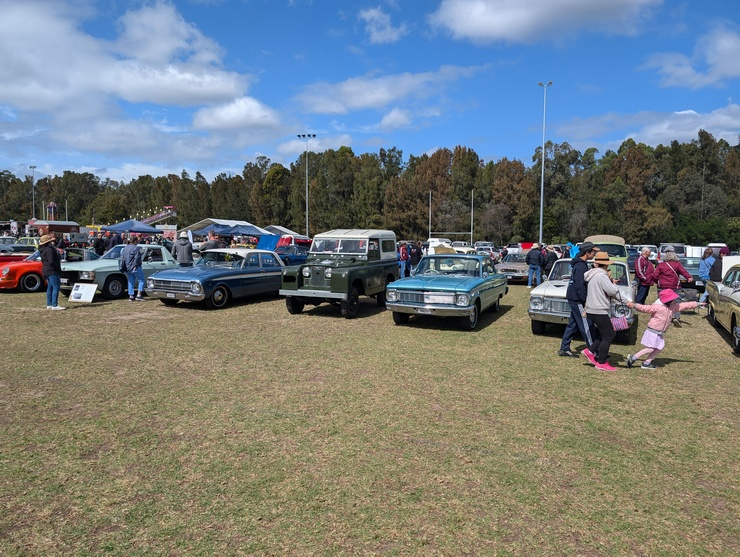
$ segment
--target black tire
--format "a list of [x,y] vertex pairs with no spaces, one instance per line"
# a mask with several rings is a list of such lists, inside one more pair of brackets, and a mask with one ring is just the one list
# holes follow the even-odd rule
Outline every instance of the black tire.
[[359,294],[356,288],[352,287],[349,293],[348,299],[340,301],[340,309],[342,317],[349,319],[356,317],[358,311],[359,301]]
[[738,325],[734,316],[731,321],[730,333],[732,338],[733,348],[734,353],[740,354],[740,339],[733,333]]
[[383,291],[378,293],[376,296],[376,302],[379,308],[380,307],[385,307],[386,305],[386,292],[384,289]]
[[499,312],[501,299],[502,298],[498,297],[495,302],[491,307],[491,311],[495,313]]
[[228,289],[225,286],[221,285],[216,287],[206,301],[207,308],[216,309],[221,309],[227,305],[229,301],[230,297]]
[[545,333],[546,326],[546,322],[543,321],[531,320],[531,330],[534,335],[541,335]]
[[122,298],[127,295],[127,279],[122,275],[110,275],[106,280],[102,290],[102,294],[103,298],[112,300]]
[[717,320],[713,305],[710,304],[709,307],[708,315],[708,319],[711,325],[715,327],[719,327],[720,325],[718,321]]
[[479,313],[479,306],[477,302],[473,307],[470,316],[460,317],[459,322],[461,328],[467,331],[474,330],[477,325],[478,321]]
[[293,296],[286,296],[286,305],[287,309],[290,314],[300,314],[304,308],[305,304],[301,298]]
[[396,325],[400,325],[405,324],[409,321],[410,315],[405,313],[396,312],[392,312],[394,322]]
[[633,326],[626,330],[616,332],[615,341],[621,344],[632,345],[636,344],[637,340],[637,331],[638,327],[637,323],[634,323]]
[[160,302],[165,305],[168,306],[173,306],[177,304],[179,300],[174,299],[160,298]]
[[33,293],[38,292],[42,290],[44,285],[44,278],[40,275],[36,273],[29,273],[23,276],[22,276],[19,282],[19,286],[20,290],[24,292]]

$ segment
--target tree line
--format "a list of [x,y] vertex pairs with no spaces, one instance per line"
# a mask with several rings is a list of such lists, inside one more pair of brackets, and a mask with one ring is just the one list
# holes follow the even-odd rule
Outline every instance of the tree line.
[[[335,228],[385,228],[394,230],[400,239],[427,239],[429,232],[430,200],[432,232],[470,231],[472,206],[474,237],[500,244],[537,239],[539,228],[539,199],[543,152],[538,146],[529,168],[520,160],[483,161],[472,148],[460,146],[402,160],[403,152],[394,147],[356,156],[350,147],[301,154],[288,168],[263,156],[245,165],[241,175],[219,174],[210,183],[198,171],[193,178],[186,172],[157,177],[144,175],[125,183],[67,170],[62,175],[37,179],[35,195],[37,219],[42,216],[41,202],[56,201],[61,213],[58,219],[68,218],[82,224],[111,224],[132,217],[149,215],[165,205],[175,205],[178,215],[171,222],[180,228],[208,217],[248,221],[260,226],[276,224],[304,233],[306,166],[308,164],[310,235]],[[696,244],[722,240],[733,246],[740,245],[740,140],[735,147],[701,129],[695,141],[652,147],[627,139],[616,152],[608,150],[601,158],[593,147],[582,153],[565,143],[545,143],[543,240],[551,244],[578,241],[591,234],[617,234],[631,243],[656,244],[664,240]],[[20,178],[5,170],[0,173],[0,220],[28,221],[32,214],[32,176]]]

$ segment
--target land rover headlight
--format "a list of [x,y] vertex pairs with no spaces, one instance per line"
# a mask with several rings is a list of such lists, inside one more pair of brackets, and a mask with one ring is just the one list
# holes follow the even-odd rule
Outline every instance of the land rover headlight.
[[330,279],[332,275],[332,271],[331,267],[327,267],[324,272],[325,278]]
[[309,277],[311,272],[309,267],[308,266],[304,266],[301,271],[302,275],[307,278]]
[[611,306],[611,315],[614,317],[628,316],[630,312],[629,308],[625,305],[620,304],[616,304]]
[[544,300],[542,296],[532,296],[530,299],[529,305],[530,309],[535,310],[540,310],[543,308],[544,304]]
[[398,291],[396,290],[390,290],[390,289],[386,291],[386,300],[389,301],[394,302],[398,300]]
[[95,272],[93,271],[81,271],[78,277],[82,280],[87,280],[94,281],[95,279]]
[[195,282],[191,282],[190,289],[191,293],[195,295],[199,295],[203,293],[203,288],[201,284],[202,283],[197,282],[193,281]]
[[470,295],[466,293],[462,293],[464,294],[456,294],[455,299],[455,305],[460,306],[465,306],[469,305],[470,299]]
[[153,289],[154,287],[154,280],[151,278],[147,278],[146,284],[146,288],[149,289]]

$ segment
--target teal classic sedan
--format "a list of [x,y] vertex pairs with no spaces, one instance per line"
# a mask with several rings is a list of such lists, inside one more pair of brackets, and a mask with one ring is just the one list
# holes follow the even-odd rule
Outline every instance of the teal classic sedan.
[[406,323],[412,315],[428,315],[442,317],[458,317],[461,328],[472,331],[477,325],[480,313],[489,309],[498,311],[502,297],[508,293],[507,276],[497,272],[490,256],[472,254],[466,255],[436,254],[423,257],[412,276],[388,284],[386,291],[386,308],[392,312],[394,322],[398,325]]

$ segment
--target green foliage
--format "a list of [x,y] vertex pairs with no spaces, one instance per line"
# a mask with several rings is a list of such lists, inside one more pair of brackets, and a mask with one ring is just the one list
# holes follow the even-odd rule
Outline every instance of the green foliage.
[[[159,177],[141,176],[127,183],[99,179],[90,173],[64,172],[62,176],[42,177],[36,183],[37,216],[43,216],[42,204],[54,200],[61,209],[60,216],[83,223],[109,223],[135,216],[147,215],[165,205],[176,205],[178,227],[209,217],[244,220],[263,226],[276,223],[303,233],[305,226],[307,181],[310,235],[332,228],[361,228],[388,227],[405,239],[426,239],[430,228],[429,200],[431,191],[431,230],[438,232],[469,231],[472,195],[474,239],[488,238],[499,244],[517,240],[530,241],[538,237],[542,148],[537,146],[529,169],[520,160],[483,161],[473,149],[458,145],[453,150],[440,149],[431,155],[409,155],[407,162],[397,147],[357,155],[347,146],[318,153],[306,151],[287,167],[262,156],[244,166],[241,176],[219,174],[209,183],[198,171],[193,179],[185,172]],[[543,240],[552,242],[554,238],[578,241],[593,233],[611,233],[623,236],[631,243],[659,243],[667,238],[694,244],[723,240],[737,247],[740,232],[728,224],[740,216],[740,145],[732,146],[701,129],[695,141],[652,147],[626,139],[616,152],[608,151],[597,160],[598,150],[590,148],[582,154],[567,143],[546,142],[544,152],[544,189]],[[27,220],[31,215],[31,176],[19,178],[4,170],[0,175],[0,220]]]

